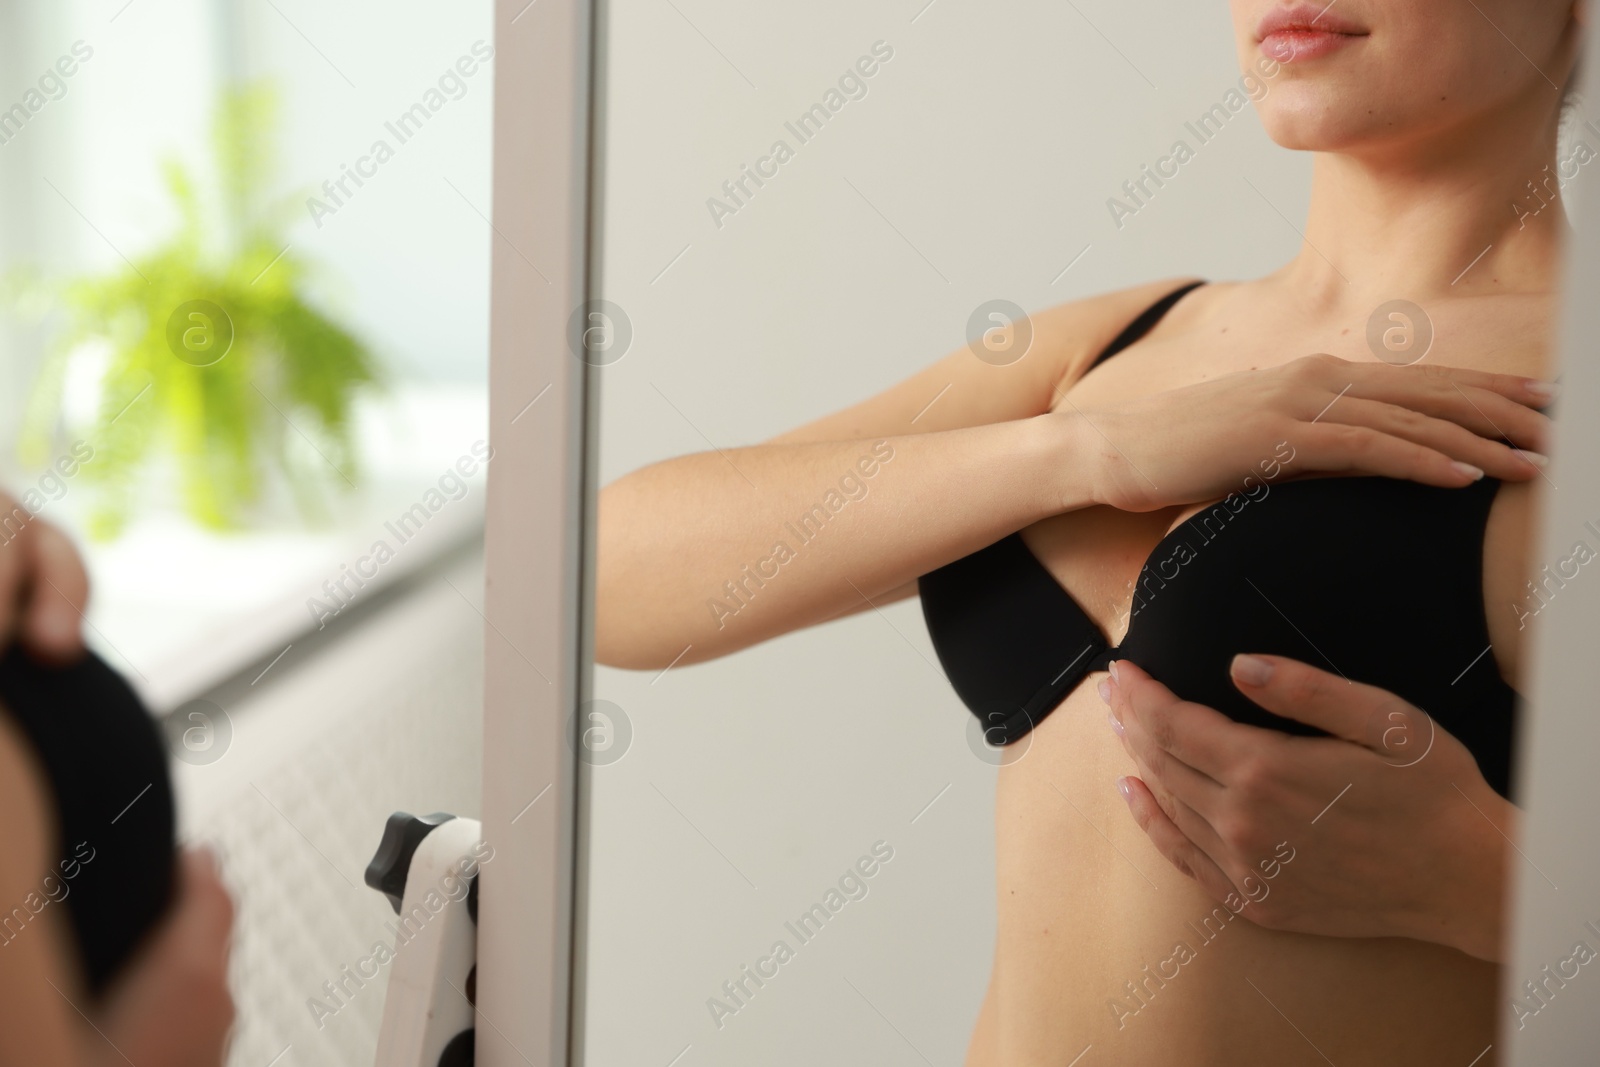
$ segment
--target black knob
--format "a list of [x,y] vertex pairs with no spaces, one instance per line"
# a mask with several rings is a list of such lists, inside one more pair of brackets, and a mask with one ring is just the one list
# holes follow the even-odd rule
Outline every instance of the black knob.
[[389,899],[396,914],[400,914],[407,876],[415,851],[425,837],[439,825],[454,818],[450,813],[439,813],[418,817],[405,812],[396,812],[387,819],[382,839],[374,856],[365,871],[364,880],[368,886],[385,894]]

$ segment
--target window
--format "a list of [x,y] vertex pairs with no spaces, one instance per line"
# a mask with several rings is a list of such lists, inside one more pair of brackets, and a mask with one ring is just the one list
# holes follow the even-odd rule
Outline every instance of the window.
[[[490,3],[327,5],[291,0],[238,4],[217,0],[133,0],[119,8],[85,3],[6,5],[0,12],[0,188],[8,205],[0,253],[8,301],[0,331],[0,468],[7,486],[76,535],[93,572],[90,642],[134,680],[157,710],[169,709],[320,624],[480,529],[485,449],[493,38]],[[175,317],[179,347],[238,333],[217,363],[179,376],[234,375],[231,395],[201,394],[213,420],[258,450],[259,492],[227,530],[202,524],[171,441],[187,441],[188,452],[227,448],[161,407],[126,409],[163,443],[134,476],[95,480],[94,464],[120,463],[128,443],[109,413],[122,400],[150,406],[177,377],[115,375],[124,335],[89,337],[52,365],[47,355],[78,319],[63,307],[59,284],[116,274],[130,285],[124,302],[149,321]],[[354,388],[347,412],[351,454],[330,445],[313,408],[283,386],[286,360],[268,358],[276,342],[327,383],[336,362],[317,355],[319,339],[249,302],[274,285],[360,343],[381,371],[382,389]],[[180,234],[185,217],[168,184],[173,164],[186,174],[201,208],[196,262],[212,275],[231,269],[239,306],[195,319],[189,301],[217,302],[214,292],[189,292],[150,258]],[[277,257],[244,257],[237,218],[249,214],[279,247]],[[230,90],[254,93],[221,148],[213,130]],[[90,537],[120,500],[127,521],[113,540]],[[288,476],[263,457],[279,448],[295,472]],[[227,396],[254,421],[227,422]]]

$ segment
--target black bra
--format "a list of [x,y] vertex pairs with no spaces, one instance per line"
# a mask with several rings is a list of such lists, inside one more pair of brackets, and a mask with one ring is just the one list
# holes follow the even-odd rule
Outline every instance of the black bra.
[[[1454,490],[1372,476],[1257,483],[1192,516],[1169,533],[1146,559],[1135,586],[1127,636],[1115,648],[1015,533],[918,579],[924,617],[935,649],[954,689],[983,725],[990,744],[1013,743],[1052,711],[1087,675],[1122,657],[1137,664],[1183,699],[1211,706],[1234,720],[1305,736],[1323,731],[1266,712],[1241,695],[1228,676],[1231,659],[1241,651],[1284,655],[1393,692],[1422,709],[1471,751],[1490,786],[1510,798],[1518,695],[1501,677],[1488,637],[1482,586],[1483,531],[1500,482],[1490,477]],[[1097,364],[1141,338],[1195,283],[1170,294],[1139,317],[1101,353]]]
[[64,910],[90,993],[99,996],[164,915],[175,889],[175,811],[164,740],[157,724],[125,681],[92,652],[63,669],[40,665],[14,644],[0,656],[0,703],[27,737],[51,787],[56,834],[50,868],[37,889],[24,900],[0,903],[11,910],[0,917],[0,944],[21,937],[46,937],[46,930],[27,930],[48,907]]

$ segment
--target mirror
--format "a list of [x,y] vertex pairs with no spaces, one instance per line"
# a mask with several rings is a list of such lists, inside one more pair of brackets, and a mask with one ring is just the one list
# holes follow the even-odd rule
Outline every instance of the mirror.
[[5,74],[0,107],[0,185],[7,193],[1,261],[5,388],[0,403],[5,482],[36,518],[66,528],[86,558],[94,587],[86,624],[90,645],[132,683],[166,728],[183,842],[214,844],[238,906],[230,982],[238,1011],[229,1064],[341,1065],[373,1062],[396,926],[390,904],[362,881],[391,811],[479,815],[484,614],[482,532],[488,460],[487,371],[494,31],[491,4],[387,4],[380,14],[348,4],[135,3],[6,5],[0,12]]
[[[1302,480],[1333,404],[1420,378],[1416,364],[1554,377],[1564,208],[1600,144],[1581,96],[1560,104],[1581,39],[1570,4],[1305,8],[1267,2],[1154,10],[1025,2],[980,9],[934,2],[891,9],[826,2],[796,19],[788,10],[613,2],[598,9],[592,291],[578,321],[598,422],[594,678],[577,712],[583,812],[574,1055],[583,1064],[1138,1062],[1500,1062],[1520,1020],[1503,948],[1369,922],[1344,937],[1288,932],[1238,918],[1307,869],[1341,871],[1329,828],[1362,804],[1361,791],[1263,846],[1247,903],[1224,904],[1174,867],[1132,818],[1116,783],[1137,768],[1108,725],[1094,685],[1119,654],[1209,705],[1244,701],[1227,674],[1235,640],[1411,696],[1424,710],[1396,740],[1381,715],[1354,728],[1369,753],[1442,791],[1460,776],[1409,760],[1427,727],[1459,723],[1482,780],[1433,796],[1474,841],[1505,851],[1516,695],[1532,686],[1532,646],[1512,635],[1548,469],[1498,448],[1474,453],[1498,473],[1429,494],[1356,479]],[[1199,438],[1167,433],[1226,392],[1137,409],[1137,399],[1265,370],[1320,351],[1362,367],[1283,434],[1218,458],[1222,481],[1186,493],[1173,487]],[[1521,115],[1497,152],[1480,136],[1459,150],[1498,192],[1461,192],[1438,171],[1437,117],[1485,131],[1485,114]],[[1397,65],[1424,13],[1457,33],[1449,70]],[[1461,223],[1371,206],[1402,189],[1422,205],[1451,194]],[[1049,408],[1083,435],[1051,452],[1026,430]],[[1523,865],[1557,864],[1551,846],[1504,860],[1531,908],[1541,889]],[[1484,541],[1448,582],[1423,530],[1444,543]],[[1384,78],[1442,89],[1440,110],[1403,106]],[[1112,483],[1057,473],[1070,456],[1123,471]],[[1378,163],[1409,158],[1436,184],[1426,196]],[[1489,440],[1523,433],[1480,409],[1460,414]],[[1123,354],[1079,379],[1128,326],[1144,320]],[[1408,149],[1363,115],[1379,112],[1415,137]],[[1392,603],[1406,582],[1440,589],[1435,600]],[[1373,654],[1373,645],[1411,648],[1423,662]],[[1243,427],[1268,401],[1238,407]]]

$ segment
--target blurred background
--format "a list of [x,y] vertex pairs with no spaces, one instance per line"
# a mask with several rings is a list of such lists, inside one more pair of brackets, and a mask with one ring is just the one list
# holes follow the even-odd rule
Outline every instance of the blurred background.
[[74,0],[0,5],[0,480],[40,515],[70,530],[92,569],[89,640],[167,720],[185,839],[216,842],[241,905],[233,981],[241,1012],[232,1063],[332,1065],[371,1062],[386,975],[360,986],[340,971],[368,955],[393,913],[360,879],[391,810],[478,812],[482,621],[481,515],[484,486],[493,38],[488,1],[363,5],[284,0]]

